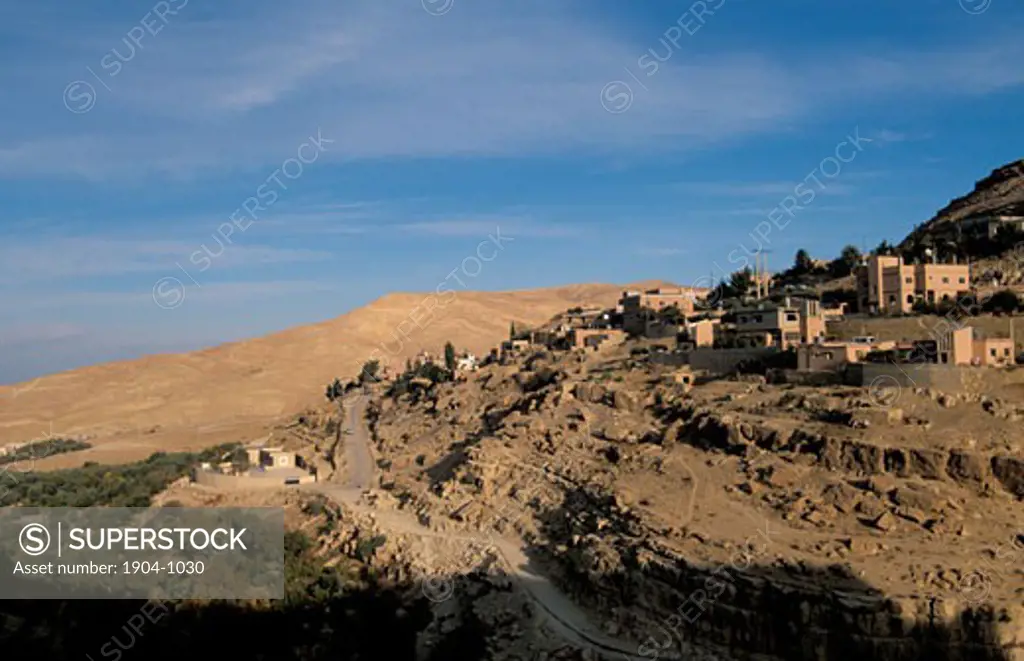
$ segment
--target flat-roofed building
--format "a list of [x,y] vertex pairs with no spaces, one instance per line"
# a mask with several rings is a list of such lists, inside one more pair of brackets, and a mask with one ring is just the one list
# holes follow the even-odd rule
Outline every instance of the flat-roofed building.
[[873,255],[856,271],[858,303],[860,311],[886,314],[909,313],[918,300],[932,304],[957,300],[970,292],[971,284],[970,267],[965,264],[905,264],[900,256]]
[[675,308],[682,319],[695,313],[696,297],[704,292],[700,290],[684,287],[651,289],[644,291],[624,291],[619,303],[622,308],[624,330],[628,333],[643,336],[647,334],[648,327],[659,323],[658,313],[669,308]]
[[803,344],[818,343],[825,338],[825,320],[819,301],[811,299],[787,299],[778,303],[763,303],[753,307],[740,308],[734,311],[735,321],[731,332],[733,344],[739,348],[771,346],[785,349]]

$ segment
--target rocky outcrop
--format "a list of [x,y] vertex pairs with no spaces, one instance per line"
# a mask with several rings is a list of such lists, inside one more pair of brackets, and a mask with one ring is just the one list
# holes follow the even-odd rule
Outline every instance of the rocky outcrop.
[[974,190],[966,195],[951,201],[947,206],[940,210],[932,220],[926,223],[925,227],[931,227],[938,224],[955,221],[982,213],[1001,214],[1024,214],[1024,160],[1018,160],[995,169],[990,175],[976,182]]
[[[745,546],[735,548],[728,562],[719,564],[697,563],[658,544],[637,530],[628,512],[606,498],[577,496],[580,501],[549,514],[548,534],[554,537],[547,551],[560,568],[559,583],[578,600],[613,618],[616,631],[631,631],[638,640],[638,654],[644,658],[666,658],[690,643],[713,646],[740,658],[794,661],[968,659],[982,661],[1004,661],[1024,652],[1024,608],[1006,609],[981,608],[956,599],[888,597],[851,576],[803,568],[767,564],[766,543],[755,534]],[[894,494],[912,514],[911,504],[927,507],[926,496],[907,489]],[[874,520],[879,531],[893,530],[898,520],[886,511]],[[864,540],[847,540],[848,547],[871,553]]]

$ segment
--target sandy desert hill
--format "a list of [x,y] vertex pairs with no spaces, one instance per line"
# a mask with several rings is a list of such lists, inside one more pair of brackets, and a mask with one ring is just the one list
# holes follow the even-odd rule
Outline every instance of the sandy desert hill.
[[[48,435],[86,437],[94,449],[43,459],[39,468],[139,459],[157,450],[196,449],[223,442],[263,436],[271,423],[323,398],[323,388],[333,377],[351,378],[376,349],[396,367],[423,348],[438,352],[446,341],[481,355],[507,336],[510,321],[530,325],[542,323],[570,306],[593,304],[612,306],[624,288],[658,287],[660,280],[628,284],[583,284],[541,289],[500,292],[459,292],[439,304],[431,318],[422,311],[433,294],[391,293],[365,306],[328,321],[190,353],[148,356],[142,359],[102,364],[47,376],[22,384],[0,387],[0,445],[42,438]],[[400,326],[407,331],[407,340],[395,330]],[[414,326],[411,317],[419,318],[421,329]]]

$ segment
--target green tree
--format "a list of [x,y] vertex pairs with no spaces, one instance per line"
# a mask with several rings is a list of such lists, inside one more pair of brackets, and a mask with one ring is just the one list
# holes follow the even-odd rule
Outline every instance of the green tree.
[[851,274],[860,263],[862,259],[862,254],[854,245],[847,245],[842,250],[839,257],[830,264],[830,269],[834,277],[844,277]]
[[333,402],[339,399],[344,394],[344,389],[339,379],[335,378],[332,383],[327,386],[325,392],[325,396],[329,401]]
[[732,296],[744,296],[754,287],[754,275],[751,268],[747,267],[731,274],[728,285],[728,289]]
[[1018,296],[1012,290],[1002,290],[995,293],[985,302],[984,309],[987,312],[996,312],[1011,313],[1021,308],[1021,302]]
[[811,272],[814,266],[812,258],[806,250],[801,249],[796,252],[794,263],[794,271],[798,274],[802,274]]
[[444,357],[446,368],[451,372],[455,372],[456,362],[456,355],[455,348],[449,340],[444,347]]
[[361,382],[365,383],[378,380],[377,377],[379,373],[380,364],[378,360],[375,359],[365,362],[361,371]]
[[883,240],[876,247],[872,252],[872,254],[877,255],[892,255],[894,251],[894,247],[890,244],[889,244],[887,240]]
[[511,341],[515,339],[516,337],[516,333],[515,324],[513,320],[511,323],[510,321],[509,340]]

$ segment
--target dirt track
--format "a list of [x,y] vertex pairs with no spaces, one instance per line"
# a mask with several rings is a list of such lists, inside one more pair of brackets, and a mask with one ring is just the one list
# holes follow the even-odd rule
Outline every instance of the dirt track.
[[[485,533],[461,534],[434,531],[421,525],[410,515],[401,512],[376,510],[359,503],[361,494],[373,484],[374,474],[369,433],[365,418],[367,397],[359,395],[346,402],[346,420],[343,432],[347,465],[345,484],[326,482],[313,484],[308,487],[351,507],[363,509],[372,514],[381,528],[400,534],[460,541],[478,548],[491,548],[497,551],[508,573],[536,605],[548,623],[571,644],[623,659],[641,659],[639,644],[609,637],[592,621],[591,617],[568,598],[544,575],[536,563],[527,556],[520,542]],[[660,658],[726,661],[723,657],[704,650],[692,649],[685,655],[674,655],[659,649]]]

